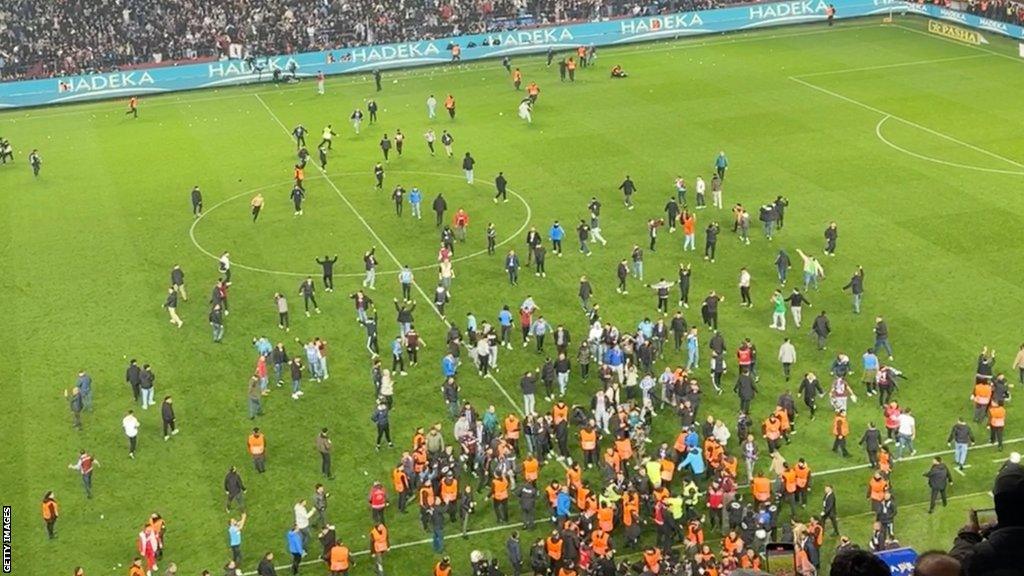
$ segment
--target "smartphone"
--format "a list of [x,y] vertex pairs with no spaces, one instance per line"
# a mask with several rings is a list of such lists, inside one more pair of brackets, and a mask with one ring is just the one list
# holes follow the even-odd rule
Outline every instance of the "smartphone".
[[767,543],[765,554],[767,566],[767,571],[774,576],[797,576],[795,547],[793,543],[780,543]]
[[979,529],[996,525],[998,521],[994,507],[985,509],[973,510],[970,511],[970,518],[971,524]]

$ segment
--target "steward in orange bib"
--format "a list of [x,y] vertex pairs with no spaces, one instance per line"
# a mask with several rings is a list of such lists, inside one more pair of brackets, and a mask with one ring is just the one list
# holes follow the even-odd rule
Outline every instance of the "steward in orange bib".
[[989,421],[988,426],[990,430],[990,443],[996,444],[1001,452],[1003,448],[1003,442],[1006,414],[1005,407],[996,402],[992,402],[989,409]]
[[258,427],[253,429],[247,440],[247,447],[253,461],[254,467],[259,474],[265,472],[265,437]]
[[329,552],[328,559],[329,568],[333,576],[347,576],[348,571],[352,563],[350,551],[342,542],[336,542]]
[[793,470],[796,475],[796,481],[797,487],[796,496],[796,500],[802,507],[806,507],[810,490],[811,471],[804,458],[800,458]]
[[451,562],[449,557],[445,557],[438,561],[435,565],[433,572],[434,576],[451,576]]
[[491,483],[491,496],[497,520],[499,524],[504,524],[508,522],[509,481],[503,476],[499,474],[495,474]]
[[526,481],[535,484],[539,476],[539,463],[532,453],[524,459],[522,464],[523,472],[523,476]]
[[766,503],[770,501],[771,497],[771,483],[768,478],[758,471],[750,482],[752,496],[757,503]]
[[598,435],[593,421],[591,421],[579,431],[580,443],[584,458],[584,463],[589,470],[599,464],[598,451]]

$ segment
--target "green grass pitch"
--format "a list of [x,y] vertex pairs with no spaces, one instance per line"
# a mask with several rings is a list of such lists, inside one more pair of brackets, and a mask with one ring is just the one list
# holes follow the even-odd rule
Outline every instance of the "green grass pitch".
[[[439,192],[471,213],[471,238],[456,256],[483,251],[485,222],[495,221],[500,240],[521,251],[526,221],[545,232],[555,218],[573,226],[594,194],[604,202],[603,230],[610,243],[586,259],[570,248],[562,259],[549,257],[546,280],[524,272],[517,288],[508,287],[499,257],[478,254],[457,263],[449,316],[461,326],[468,310],[492,321],[503,302],[515,306],[530,293],[551,322],[566,324],[577,342],[586,334],[575,296],[580,274],[592,277],[604,318],[628,330],[654,311],[654,296],[634,283],[628,297],[614,294],[614,264],[646,239],[645,219],[660,216],[676,175],[709,177],[718,150],[730,156],[724,203],[755,207],[783,193],[791,200],[784,230],[770,243],[756,234],[746,247],[725,230],[713,266],[681,251],[681,236],[662,233],[657,254],[647,254],[646,278],[671,277],[680,262],[693,261],[695,298],[715,289],[726,295],[721,322],[729,347],[749,335],[761,350],[762,391],[752,410],[759,420],[786,386],[774,358],[781,336],[768,328],[776,249],[821,251],[823,228],[832,219],[841,227],[838,256],[822,260],[828,277],[810,300],[833,319],[830,352],[817,353],[808,336],[789,327],[800,354],[796,370],[825,372],[837,348],[856,359],[872,341],[872,318],[881,313],[889,322],[898,366],[910,376],[897,397],[918,414],[920,454],[946,450],[945,437],[956,415],[968,413],[974,361],[983,344],[999,350],[998,368],[1008,369],[1020,337],[1024,163],[1023,120],[1014,107],[1024,86],[1015,46],[997,38],[981,49],[928,36],[921,20],[907,19],[890,26],[858,21],[600,50],[596,67],[579,71],[575,84],[562,84],[541,55],[512,59],[543,90],[530,126],[515,116],[519,97],[497,62],[387,73],[382,93],[365,78],[331,78],[322,97],[310,81],[287,87],[261,86],[143,98],[138,120],[124,116],[120,101],[0,113],[0,132],[16,146],[17,164],[0,167],[5,204],[0,225],[5,360],[0,366],[4,418],[0,424],[0,501],[13,507],[14,573],[27,576],[61,574],[80,564],[91,574],[122,574],[135,553],[136,532],[151,512],[159,511],[168,523],[166,556],[184,575],[220,569],[228,558],[221,484],[227,466],[238,465],[248,486],[249,519],[243,546],[247,572],[267,549],[285,563],[292,504],[321,480],[313,440],[322,425],[332,429],[336,450],[329,516],[354,551],[366,550],[369,519],[365,498],[372,479],[386,480],[415,427],[445,420],[438,384],[443,323],[422,301],[415,320],[428,346],[425,360],[397,382],[392,425],[398,448],[374,452],[368,358],[347,294],[360,286],[361,252],[377,244],[383,272],[395,270],[394,258],[415,267],[428,294],[438,237],[428,212],[422,221],[395,218],[387,192],[374,191],[372,170],[382,132],[408,134],[406,154],[388,163],[385,188],[419,186],[428,201]],[[257,424],[268,434],[268,474],[256,476],[246,454],[246,384],[256,357],[249,341],[260,334],[275,340],[321,336],[329,341],[332,377],[293,402],[283,390],[272,393]],[[984,507],[1000,453],[980,446],[964,476],[956,475],[949,509],[925,516],[927,457],[901,463],[894,473],[898,537],[919,549],[947,546],[969,506]],[[863,452],[846,461],[829,452],[828,418],[804,419],[786,458],[806,457],[815,470],[833,472],[818,479],[809,511],[816,511],[825,480],[837,486],[844,532],[865,543],[870,527],[864,488]],[[122,375],[129,356],[154,365],[158,397],[174,394],[182,434],[164,443],[157,410],[143,411],[139,455],[129,461],[119,419],[133,405]],[[293,218],[288,193],[295,147],[284,129],[302,122],[314,142],[327,122],[338,131],[326,179],[310,168],[305,216]],[[436,560],[413,514],[400,518],[391,510],[391,574],[427,574]],[[204,304],[217,273],[212,255],[229,249],[236,264],[225,343],[211,344]],[[483,493],[470,540],[449,539],[446,548],[461,574],[471,548],[503,556],[503,538]],[[323,314],[306,319],[296,294],[301,274],[319,275],[314,256],[340,254],[336,293],[319,295]],[[96,408],[74,432],[62,394],[82,367],[94,377]],[[161,308],[170,267],[177,262],[185,269],[192,299],[179,308],[185,328],[174,329]],[[461,377],[464,399],[504,414],[512,408],[496,383],[468,372]],[[518,374],[541,363],[531,349],[502,352],[497,380],[518,401]],[[82,446],[98,458],[93,500],[85,500],[76,474],[66,468]],[[382,345],[396,332],[388,301],[400,293],[393,273],[378,278]],[[63,506],[57,540],[47,542],[38,509],[42,493],[52,488]],[[421,134],[429,127],[454,133],[456,160],[428,156]],[[867,271],[864,313],[854,317],[842,286],[858,264]],[[370,96],[381,104],[380,121],[356,137],[345,119]],[[456,94],[459,118],[427,121],[424,101],[429,94]],[[291,295],[293,326],[287,337],[278,331],[271,295],[278,290]],[[850,410],[853,435],[881,418],[873,399],[864,397]],[[739,308],[736,280],[740,266],[751,268],[756,307]],[[704,410],[733,423],[738,401],[730,394],[706,399]],[[490,180],[501,169],[518,195],[507,204],[492,204]],[[637,210],[623,211],[616,186],[627,173],[638,183]],[[198,183],[204,192],[208,214],[193,227],[187,192]],[[268,198],[263,218],[253,225],[247,201],[257,188]],[[477,160],[475,186],[462,181],[459,159],[468,150]],[[570,400],[583,404],[595,386],[572,378]],[[35,180],[24,157],[39,147],[45,164]],[[671,442],[674,419],[666,415],[657,422],[657,435]],[[1011,404],[1007,438],[1024,437]],[[729,213],[701,210],[697,229]],[[618,62],[631,77],[612,81],[607,71]],[[361,555],[354,574],[370,574],[371,563]],[[556,463],[544,475],[561,476]]]

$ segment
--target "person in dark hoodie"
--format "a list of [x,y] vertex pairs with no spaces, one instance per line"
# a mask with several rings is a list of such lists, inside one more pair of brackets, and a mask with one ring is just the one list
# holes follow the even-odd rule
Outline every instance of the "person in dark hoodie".
[[957,534],[950,555],[961,562],[964,576],[1009,576],[1019,574],[1024,561],[1024,468],[1020,463],[1020,454],[1014,453],[996,476],[992,491],[997,521],[995,525],[979,526],[975,524],[966,526]]

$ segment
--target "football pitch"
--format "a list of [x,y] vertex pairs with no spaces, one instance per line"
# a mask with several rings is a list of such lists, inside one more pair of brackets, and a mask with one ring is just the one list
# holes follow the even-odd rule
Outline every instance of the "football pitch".
[[[237,465],[248,488],[242,569],[250,573],[267,550],[285,566],[293,505],[322,481],[314,440],[321,427],[330,428],[336,450],[327,517],[357,555],[353,574],[370,574],[367,491],[374,479],[385,483],[416,428],[443,422],[447,441],[452,431],[440,390],[445,323],[432,306],[439,235],[428,205],[438,193],[470,214],[469,240],[457,245],[448,319],[464,331],[467,312],[494,323],[498,311],[532,296],[549,323],[565,325],[577,346],[588,330],[576,296],[580,275],[590,277],[603,320],[630,331],[646,316],[655,318],[655,293],[631,278],[628,296],[615,293],[616,266],[638,244],[647,249],[647,219],[662,217],[676,177],[709,180],[719,150],[729,155],[723,209],[697,211],[697,252],[682,252],[682,234],[661,229],[656,252],[646,251],[644,283],[675,278],[679,263],[693,263],[692,302],[715,290],[724,295],[720,325],[730,351],[746,336],[759,347],[761,380],[751,416],[760,423],[786,388],[776,356],[783,334],[770,329],[775,254],[783,248],[796,260],[789,285],[800,281],[798,249],[820,256],[826,275],[804,319],[827,310],[833,329],[828,351],[818,352],[805,327],[787,329],[799,352],[795,372],[817,372],[825,387],[834,353],[845,351],[857,369],[878,314],[888,321],[897,367],[907,375],[895,397],[918,416],[917,456],[896,464],[897,537],[917,549],[948,548],[969,507],[984,508],[1000,457],[980,424],[967,471],[955,474],[950,507],[927,516],[925,473],[933,453],[945,453],[948,430],[960,414],[969,418],[975,361],[983,345],[998,350],[996,369],[1006,371],[1021,342],[1024,121],[1018,110],[1024,72],[1014,44],[990,34],[988,46],[971,46],[927,34],[924,19],[898,17],[894,25],[858,20],[598,50],[597,63],[563,84],[542,55],[515,57],[512,64],[542,89],[530,125],[515,114],[520,98],[498,61],[385,73],[382,92],[366,77],[331,77],[322,97],[309,79],[291,87],[264,85],[143,98],[138,119],[125,116],[123,102],[106,102],[0,113],[0,134],[14,143],[17,163],[0,167],[6,201],[0,234],[6,360],[0,368],[4,420],[0,424],[0,503],[13,506],[14,574],[48,576],[84,566],[88,575],[126,572],[140,528],[153,511],[168,525],[164,561],[176,561],[180,574],[219,573],[229,559],[222,482],[228,466]],[[349,294],[362,286],[362,254],[375,246],[380,265],[375,292],[384,362],[397,331],[391,300],[401,296],[395,271],[406,264],[417,272],[415,325],[426,343],[420,364],[396,380],[391,426],[397,447],[375,451],[369,358]],[[298,401],[275,388],[256,424],[268,437],[267,473],[257,476],[247,454],[247,383],[255,364],[254,336],[284,342],[293,356],[315,335],[328,341],[331,378],[305,386]],[[842,530],[864,546],[870,531],[865,454],[851,442],[851,459],[834,455],[825,399],[819,419],[809,422],[802,403],[797,436],[781,451],[790,462],[803,456],[818,474],[806,515],[818,512],[823,483],[836,485]],[[494,404],[500,417],[520,407],[519,376],[544,361],[531,347],[500,352],[499,372],[486,379],[467,366],[460,370],[461,398],[481,411]],[[387,574],[429,574],[437,558],[414,510],[398,515],[392,493]],[[533,225],[544,235],[556,219],[568,229],[564,258],[548,254],[546,279],[523,268],[518,287],[509,286],[501,258],[510,247],[525,255],[524,230]],[[510,526],[498,526],[484,490],[466,540],[449,524],[445,552],[465,575],[469,550],[480,549],[502,560]],[[172,394],[181,433],[165,443],[158,408],[139,410],[123,377],[129,357],[154,366],[157,400]],[[749,246],[731,233],[731,205],[741,201],[751,212],[782,194],[789,200],[784,229],[768,242],[753,221]],[[206,302],[218,275],[216,257],[227,250],[234,265],[224,343],[212,344]],[[289,195],[296,148],[290,130],[301,122],[311,131],[304,214],[294,217]],[[698,377],[705,391],[700,420],[712,413],[735,429],[734,363],[730,352],[725,395],[712,394],[704,357]],[[590,258],[576,252],[573,231],[593,195],[601,200],[605,245],[593,245]],[[83,368],[93,376],[95,407],[75,432],[63,394]],[[184,269],[190,298],[178,308],[184,327],[172,327],[162,306],[173,264]],[[388,161],[383,190],[374,189],[379,139],[399,128],[406,136],[404,155]],[[424,191],[424,219],[396,216],[389,192],[397,185]],[[869,421],[884,422],[876,401],[856,385],[861,401],[850,408],[851,437],[856,441]],[[87,501],[71,464],[82,447],[97,457],[93,497]],[[62,504],[57,540],[47,541],[38,504],[48,489]],[[137,456],[129,460],[120,418],[133,407],[142,423]],[[370,97],[380,105],[379,120],[356,135],[346,119]],[[859,265],[866,270],[864,312],[854,316],[845,283]],[[305,317],[297,286],[307,274],[315,278],[322,314]],[[428,128],[454,136],[454,158],[429,154],[422,135]],[[320,130],[331,123],[337,133],[325,174],[313,167]],[[700,259],[704,228],[713,220],[723,224],[715,264]],[[425,99],[456,96],[458,117],[427,120]],[[588,406],[598,380],[582,381],[574,368],[568,403]],[[316,257],[339,255],[334,293],[323,292]],[[679,422],[669,410],[655,419],[655,441],[673,443]],[[736,280],[742,266],[753,274],[754,308],[740,307]],[[279,331],[272,295],[278,291],[290,297],[292,331]],[[636,210],[625,211],[617,187],[627,173],[637,183]],[[840,233],[836,257],[822,256],[823,230],[836,220]],[[509,180],[510,202],[494,204],[492,179],[501,170]],[[1010,402],[1007,451],[1024,437]],[[188,191],[200,185],[206,214],[192,218]],[[467,151],[476,159],[476,183],[466,184],[460,162]],[[668,349],[655,369],[686,364],[685,353]],[[43,156],[42,174],[35,179],[24,158],[33,147]],[[260,191],[267,203],[256,224],[249,215],[249,199]],[[497,227],[497,255],[485,253],[486,223]],[[542,523],[523,535],[524,549],[550,528]],[[323,574],[313,541],[305,572]],[[565,475],[554,460],[544,468],[542,482]],[[701,322],[696,304],[683,312],[691,325]],[[613,64],[621,64],[629,78],[608,78]],[[701,326],[702,357],[710,334]]]

